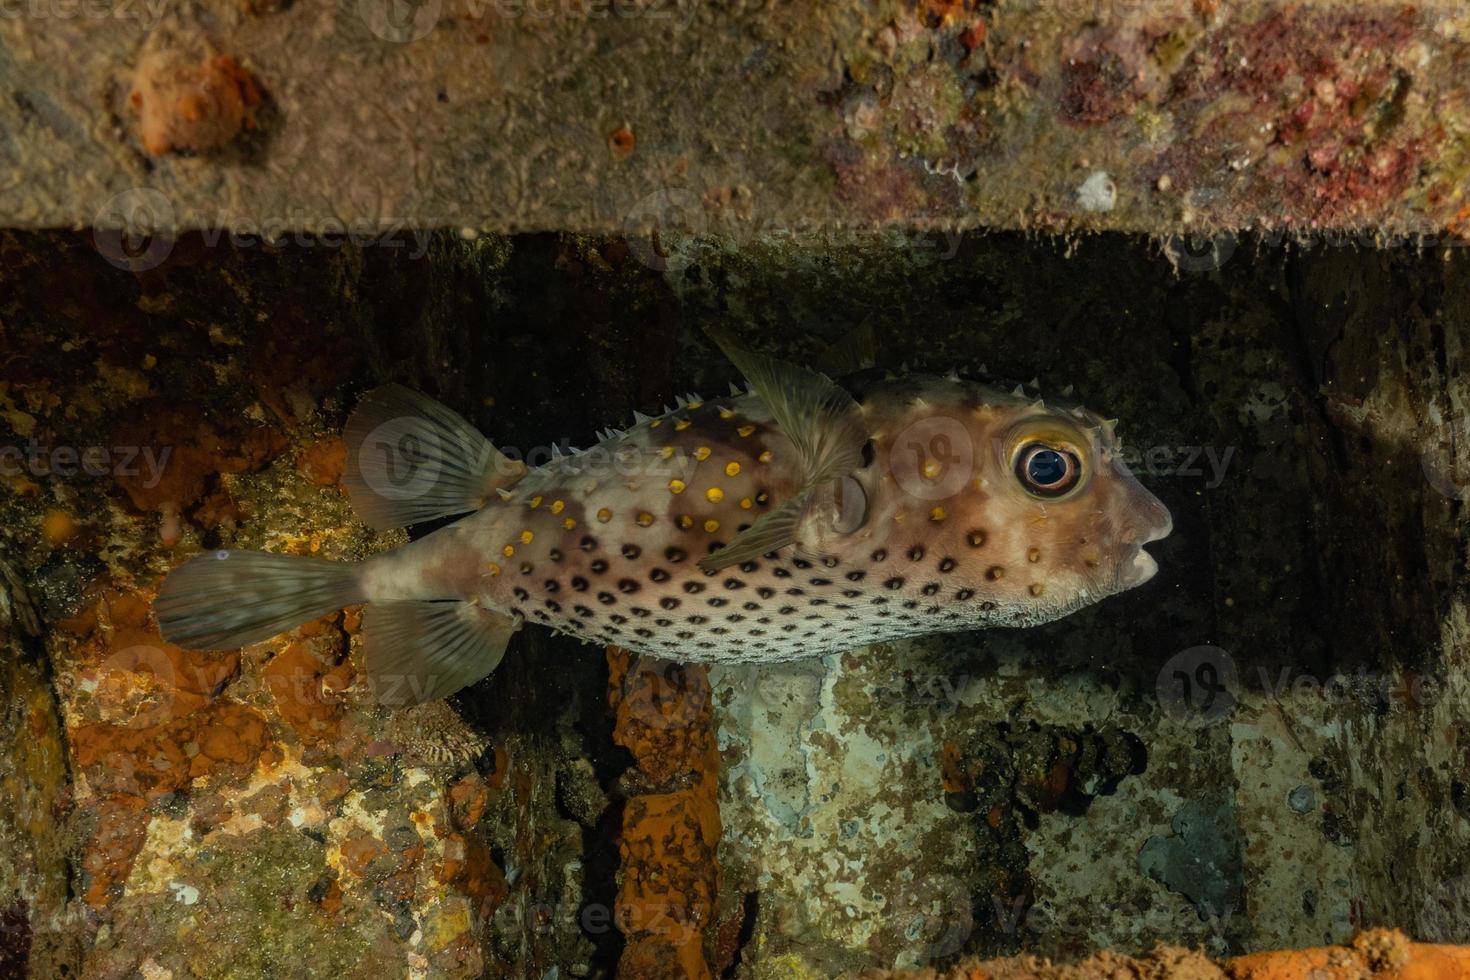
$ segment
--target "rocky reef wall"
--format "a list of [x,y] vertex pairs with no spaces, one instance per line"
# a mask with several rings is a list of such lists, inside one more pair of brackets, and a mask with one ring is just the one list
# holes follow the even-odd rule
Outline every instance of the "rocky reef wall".
[[[822,976],[1022,952],[1076,959],[1104,946],[1139,953],[1161,940],[1223,954],[1344,942],[1363,926],[1398,926],[1422,941],[1470,941],[1470,733],[1465,730],[1470,278],[1463,253],[1234,239],[1182,268],[1143,239],[1112,235],[1069,243],[1010,235],[765,235],[750,239],[406,234],[364,245],[309,239],[285,246],[233,243],[197,233],[157,240],[147,262],[120,260],[106,235],[0,233],[0,624],[5,637],[0,873],[0,960],[51,975],[508,976]],[[373,704],[358,681],[354,609],[230,655],[197,655],[163,643],[148,613],[161,574],[201,548],[242,546],[352,559],[404,540],[358,524],[340,487],[344,414],[370,385],[396,379],[441,398],[511,448],[574,443],[688,390],[719,390],[735,376],[701,334],[717,323],[762,349],[807,362],[860,323],[873,329],[881,367],[1032,380],[1117,416],[1139,475],[1176,515],[1154,582],[1040,629],[941,636],[786,665],[708,670],[639,660],[526,629],[492,677],[445,704],[398,713]]]

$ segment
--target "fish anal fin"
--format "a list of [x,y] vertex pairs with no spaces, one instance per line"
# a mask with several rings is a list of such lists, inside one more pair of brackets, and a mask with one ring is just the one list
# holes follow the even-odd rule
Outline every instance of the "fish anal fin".
[[522,625],[518,617],[498,613],[466,601],[407,600],[370,603],[364,612],[363,633],[365,671],[374,697],[380,704],[397,705],[422,703],[447,697],[489,675],[500,662],[509,639]]
[[427,396],[395,383],[366,393],[353,412],[343,433],[348,453],[344,482],[357,515],[369,526],[380,529],[394,528],[477,510],[526,475],[526,466],[503,455],[476,429],[456,413]]

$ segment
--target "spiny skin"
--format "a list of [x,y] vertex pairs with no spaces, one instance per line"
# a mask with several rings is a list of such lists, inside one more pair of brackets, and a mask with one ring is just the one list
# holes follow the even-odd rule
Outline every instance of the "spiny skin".
[[[978,385],[930,378],[879,385],[859,401],[871,440],[865,464],[853,477],[862,494],[831,484],[812,494],[799,524],[796,545],[720,571],[706,572],[696,564],[800,489],[802,474],[795,449],[755,394],[695,403],[637,425],[578,456],[562,458],[529,474],[509,497],[369,564],[366,580],[370,599],[463,598],[587,639],[673,659],[716,661],[774,661],[817,655],[906,636],[979,627],[1040,624],[1146,580],[1156,568],[1140,546],[1170,533],[1169,513],[1116,459],[1109,425],[1082,409],[1060,410]],[[1076,447],[1087,463],[1085,482],[1063,500],[1042,500],[1025,492],[1012,470],[1015,446],[1038,437]]]

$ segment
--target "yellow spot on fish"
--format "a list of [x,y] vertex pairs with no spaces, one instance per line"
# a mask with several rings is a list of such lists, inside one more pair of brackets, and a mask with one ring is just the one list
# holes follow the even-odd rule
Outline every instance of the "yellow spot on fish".
[[598,520],[603,523],[606,523],[612,519],[612,511],[608,508],[604,507],[604,508],[599,509],[596,515]]
[[697,460],[702,461],[708,458],[711,454],[710,448],[706,446],[700,446],[695,451],[694,455]]
[[719,415],[721,419],[729,419],[734,417],[736,413],[732,410],[728,408],[721,408],[719,411]]
[[727,476],[733,477],[739,474],[741,470],[740,463],[732,461],[725,466],[725,472]]
[[651,526],[654,521],[654,518],[652,514],[647,512],[640,512],[636,519],[639,525],[645,527]]
[[768,463],[773,459],[773,454],[769,449],[759,453],[758,460],[763,463]]
[[529,505],[532,509],[539,507],[543,499],[542,495],[536,495],[530,499]]
[[743,438],[748,437],[754,433],[756,426],[747,424],[738,428],[737,431],[738,435]]
[[1005,573],[1005,569],[1000,566],[991,566],[986,573],[988,579],[995,581],[1002,579]]
[[938,479],[942,472],[942,465],[936,460],[927,460],[923,466],[922,473],[925,478],[933,480]]
[[1040,583],[1034,583],[1029,586],[1029,593],[1033,596],[1039,596],[1043,594],[1044,590],[1044,586]]
[[686,409],[691,410],[696,410],[702,407],[703,403],[699,401],[694,401],[696,402],[691,402],[686,405]]
[[930,520],[936,522],[941,522],[947,518],[947,511],[941,506],[934,506],[930,512]]
[[575,519],[569,517],[564,519],[562,523],[564,528],[567,530],[575,529],[577,523]]
[[524,530],[520,535],[520,539],[523,544],[530,544],[534,538],[534,533],[529,530]]
[[668,488],[672,493],[677,494],[682,493],[686,488],[686,483],[683,481],[676,478],[669,481]]
[[719,529],[720,525],[718,521],[713,519],[708,519],[703,523],[704,530],[708,533],[714,533]]
[[679,518],[680,526],[684,528],[692,527],[693,523],[693,518],[688,515],[684,515]]
[[508,544],[503,547],[502,552],[505,557],[511,557],[514,553],[514,548],[512,544]]
[[754,502],[750,497],[745,497],[740,500],[739,504],[742,509],[752,509]]
[[649,422],[650,428],[659,428],[662,424],[662,419],[654,419]]
[[687,428],[691,425],[691,421],[687,419],[680,419],[676,421],[674,428],[677,431],[681,431]]
[[718,487],[710,487],[706,492],[706,497],[709,502],[714,503],[718,503],[722,501],[724,497],[724,493],[722,489]]
[[1035,563],[1039,561],[1041,557],[1041,553],[1038,548],[1033,547],[1028,549],[1027,556],[1028,562]]
[[660,457],[666,460],[671,458],[674,451],[672,446],[662,446],[659,452]]
[[492,562],[487,564],[487,571],[490,576],[498,576],[501,571],[501,567],[497,564]]
[[560,514],[564,508],[564,502],[559,499],[552,502],[551,509],[552,514]]

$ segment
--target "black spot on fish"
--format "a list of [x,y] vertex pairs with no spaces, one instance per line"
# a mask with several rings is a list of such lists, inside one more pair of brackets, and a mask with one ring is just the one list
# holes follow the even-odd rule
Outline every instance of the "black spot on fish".
[[672,620],[664,618],[655,619],[655,624],[660,627],[666,628],[672,625]]
[[909,550],[908,557],[912,561],[918,561],[923,559],[925,553],[922,546],[916,545]]
[[892,577],[884,582],[884,585],[891,590],[896,590],[900,588],[904,585],[904,579],[900,577]]
[[641,548],[634,544],[629,543],[622,546],[621,553],[624,558],[631,559],[637,559],[641,554]]
[[722,597],[716,596],[707,600],[707,604],[713,607],[722,607],[728,604],[728,601]]
[[652,631],[645,628],[639,628],[634,631],[636,635],[646,638],[650,638],[654,635]]
[[810,580],[810,584],[814,586],[827,586],[831,584],[831,580],[824,578],[814,578]]
[[683,585],[683,590],[689,594],[697,594],[705,590],[705,584],[693,581],[686,581]]
[[591,570],[595,573],[600,574],[605,572],[608,567],[608,563],[602,559],[598,559],[593,561],[590,565]]
[[971,530],[967,535],[967,540],[970,546],[975,547],[980,547],[985,544],[986,538],[985,531],[978,530]]
[[791,572],[784,568],[778,567],[773,570],[773,576],[780,578],[787,578],[791,577]]
[[647,609],[639,607],[631,607],[629,611],[636,617],[641,618],[646,618],[651,615],[651,611]]
[[597,547],[597,543],[596,539],[590,536],[583,536],[578,544],[582,551],[591,551]]
[[628,621],[627,617],[620,614],[610,614],[611,621],[620,625],[625,623]]
[[911,600],[903,603],[903,608],[911,610],[918,608],[919,602]]
[[778,612],[783,615],[790,615],[796,612],[796,608],[788,605],[779,608]]
[[766,599],[772,598],[776,593],[774,589],[763,586],[758,588],[757,589],[757,593],[761,598]]
[[719,635],[725,635],[729,633],[728,629],[724,627],[712,627],[710,632]]
[[573,610],[578,616],[589,617],[593,616],[593,610],[588,607],[581,605],[576,605]]
[[626,594],[637,592],[640,588],[639,583],[631,579],[623,579],[618,582],[618,590]]
[[861,591],[857,590],[844,590],[842,593],[843,596],[849,598],[856,598],[862,595]]
[[598,601],[605,605],[609,605],[615,603],[616,599],[611,593],[605,592],[598,592],[597,597]]
[[725,580],[724,585],[727,589],[736,590],[743,588],[745,584],[743,581],[735,578],[730,578]]
[[529,593],[526,589],[519,587],[513,588],[513,593],[516,599],[525,600],[529,598]]
[[808,569],[812,567],[810,562],[799,558],[793,558],[792,563],[797,569]]
[[935,595],[939,590],[941,586],[937,583],[930,583],[925,585],[921,591],[923,595],[930,596]]
[[560,587],[559,581],[555,579],[548,579],[543,583],[543,587],[546,592],[554,594],[559,591]]
[[755,602],[746,602],[741,607],[748,611],[756,611],[761,608],[759,604]]
[[589,584],[586,578],[579,576],[574,576],[571,580],[571,585],[573,589],[580,592],[584,591],[588,588]]
[[975,593],[970,589],[961,589],[956,592],[955,598],[960,601],[964,601],[973,597]]
[[881,548],[874,551],[871,556],[872,561],[877,562],[881,562],[887,560],[887,554],[886,550]]
[[723,548],[724,546],[723,542],[715,541],[709,544],[707,548],[707,552],[712,555]]
[[691,631],[680,631],[675,634],[678,638],[686,640],[691,639],[695,636],[695,633]]
[[650,578],[653,582],[660,583],[668,580],[670,576],[668,572],[660,568],[655,568],[650,573]]
[[938,566],[940,573],[947,573],[953,570],[957,563],[951,558],[947,557],[942,559]]
[[687,622],[697,625],[701,625],[707,622],[707,617],[700,615],[694,615],[687,617]]
[[759,567],[757,563],[753,561],[748,561],[740,564],[739,568],[741,572],[748,574],[757,571]]
[[560,604],[554,600],[548,599],[544,601],[545,607],[553,612],[560,612],[561,608]]
[[805,595],[804,589],[796,588],[787,588],[786,594],[794,596],[800,596]]
[[549,552],[549,558],[554,562],[561,562],[565,556],[563,554],[559,549],[553,548]]
[[676,563],[685,559],[688,555],[684,550],[677,547],[670,547],[665,551],[665,556],[668,561]]
[[854,570],[846,574],[846,578],[850,581],[855,582],[860,581],[864,578],[866,573],[861,570]]
[[730,614],[725,617],[728,622],[739,622],[744,621],[745,617],[740,614]]
[[674,597],[665,597],[660,600],[659,605],[666,610],[671,610],[676,608],[681,604],[681,600]]

